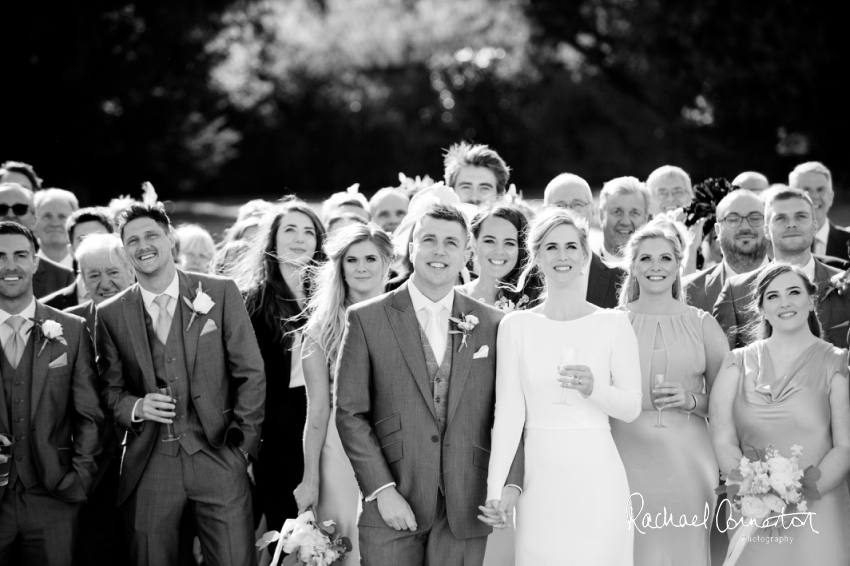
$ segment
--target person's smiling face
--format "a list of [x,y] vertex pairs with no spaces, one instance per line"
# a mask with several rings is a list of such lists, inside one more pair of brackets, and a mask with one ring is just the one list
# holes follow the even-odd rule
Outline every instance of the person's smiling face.
[[276,252],[280,262],[292,264],[303,264],[311,260],[317,248],[317,238],[316,229],[310,217],[300,212],[289,212],[282,216],[276,236]]
[[776,331],[792,332],[797,330],[808,323],[809,312],[814,309],[814,304],[806,289],[802,279],[796,272],[786,272],[776,277],[768,286],[762,299],[762,311],[765,318]]
[[17,234],[5,234],[0,236],[0,297],[11,300],[17,299],[32,292],[32,278],[38,266],[38,261],[32,244],[27,237]]
[[581,245],[581,235],[579,229],[569,224],[561,224],[550,230],[542,240],[537,256],[537,263],[546,279],[547,285],[560,284],[569,284],[579,277],[581,269],[587,259]]
[[409,247],[411,261],[414,267],[414,283],[424,292],[422,285],[434,291],[441,292],[451,288],[457,280],[460,271],[464,264],[468,236],[462,225],[458,222],[426,216],[416,224],[412,241]]
[[802,198],[792,198],[784,200],[774,200],[767,211],[765,229],[768,236],[775,249],[781,253],[796,254],[811,248],[817,228],[810,203]]
[[371,241],[367,240],[351,245],[342,258],[343,276],[351,292],[364,296],[369,296],[383,285],[383,280],[388,267],[384,262],[377,245]]
[[645,200],[641,194],[613,194],[608,198],[604,208],[601,212],[604,244],[607,251],[613,254],[619,254],[622,248],[634,232],[647,222],[648,214]]
[[517,228],[506,219],[494,216],[490,216],[482,222],[476,242],[476,251],[482,274],[486,274],[495,280],[501,280],[513,270],[517,263],[519,252],[519,238]]
[[141,217],[130,221],[124,226],[122,238],[126,253],[135,270],[143,275],[152,276],[170,264],[174,264],[172,253],[174,242],[171,235],[159,224],[151,218]]
[[462,203],[467,203],[476,205],[480,205],[494,199],[498,196],[498,183],[495,175],[488,167],[468,166],[464,166],[459,171],[456,178],[454,189]]
[[672,289],[675,282],[679,268],[679,264],[675,257],[675,253],[672,243],[662,238],[649,238],[642,241],[638,246],[635,262],[632,268],[642,294],[672,294]]

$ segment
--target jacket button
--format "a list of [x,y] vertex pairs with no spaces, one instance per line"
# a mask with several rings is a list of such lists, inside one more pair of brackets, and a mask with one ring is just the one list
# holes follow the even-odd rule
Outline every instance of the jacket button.
[[431,438],[432,442],[436,442],[435,443],[439,441],[439,437],[437,435],[433,435]]

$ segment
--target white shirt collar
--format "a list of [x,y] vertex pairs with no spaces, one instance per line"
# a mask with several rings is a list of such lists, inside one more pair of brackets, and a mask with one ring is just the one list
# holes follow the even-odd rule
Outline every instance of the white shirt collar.
[[[23,330],[33,323],[28,319],[35,318],[36,302],[35,297],[33,297],[30,304],[21,312],[16,315],[25,318],[25,322],[21,329]],[[0,326],[4,326],[5,321],[12,316],[16,316],[0,309]]]
[[822,225],[815,234],[815,239],[822,244],[826,245],[828,238],[830,228],[828,220]]
[[[162,294],[164,294],[176,300],[179,298],[179,285],[178,274],[175,270],[174,278]],[[156,294],[145,289],[140,283],[140,288],[145,308],[149,310],[155,298],[160,294]]]
[[453,309],[454,293],[453,289],[444,297],[437,302],[432,301],[421,292],[410,279],[408,284],[408,288],[413,306],[416,312],[426,308],[429,309],[435,304],[440,304],[451,314]]
[[815,282],[815,259],[814,255],[811,255],[809,260],[807,264],[803,268],[804,273],[807,275],[812,282]]

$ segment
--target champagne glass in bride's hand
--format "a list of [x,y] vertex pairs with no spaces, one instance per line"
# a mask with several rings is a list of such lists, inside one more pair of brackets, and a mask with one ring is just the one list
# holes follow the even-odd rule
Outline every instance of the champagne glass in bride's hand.
[[669,396],[667,393],[662,393],[656,394],[653,389],[663,386],[665,382],[665,374],[656,374],[653,376],[652,385],[653,391],[651,395],[652,402],[657,411],[657,421],[655,425],[656,428],[667,428],[662,421],[662,416],[663,404],[659,406],[658,401]]
[[176,415],[177,409],[176,404],[176,400],[173,395],[171,387],[160,387],[159,392],[160,394],[168,396],[175,405],[175,416],[172,420],[172,422],[167,424],[167,436],[161,439],[164,442],[171,442],[179,440],[182,436],[175,436],[175,432],[173,422],[173,420],[177,418]]
[[572,405],[566,402],[567,390],[562,384],[561,380],[565,377],[561,372],[563,367],[566,366],[576,365],[578,353],[574,348],[563,347],[560,351],[559,363],[557,368],[558,372],[558,377],[557,379],[561,388],[561,395],[560,400],[555,402],[555,404],[568,405]]

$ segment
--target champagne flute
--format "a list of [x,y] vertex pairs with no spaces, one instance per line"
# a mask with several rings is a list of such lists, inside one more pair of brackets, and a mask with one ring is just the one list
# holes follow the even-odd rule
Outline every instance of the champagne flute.
[[[175,436],[175,432],[173,422],[173,418],[171,423],[167,423],[167,436],[161,439],[164,442],[171,442],[179,440],[182,436]],[[170,397],[172,401],[175,405],[175,414],[176,412],[176,401],[173,395],[171,387],[168,386],[159,388],[159,393],[166,396]]]
[[[669,395],[663,394],[658,394],[652,393],[651,397],[653,404],[657,410],[657,421],[654,428],[667,428],[662,421],[662,415],[663,405],[658,405],[658,400]],[[665,381],[665,374],[655,374],[652,381],[653,389],[664,385]]]
[[[563,347],[560,351],[560,355],[558,369],[559,370],[564,366],[573,365],[577,364],[578,351],[568,347]],[[561,394],[560,401],[556,401],[555,404],[568,405],[572,405],[566,401],[567,395],[567,389],[562,386],[559,380],[559,384],[561,387]],[[564,377],[558,372],[558,380]]]

